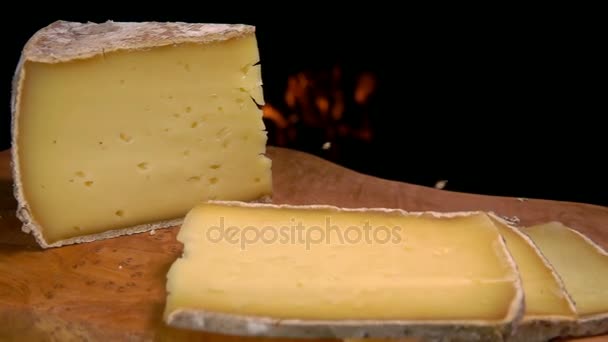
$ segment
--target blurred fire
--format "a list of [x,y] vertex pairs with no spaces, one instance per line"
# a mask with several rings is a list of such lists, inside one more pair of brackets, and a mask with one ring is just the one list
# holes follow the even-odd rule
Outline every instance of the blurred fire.
[[370,72],[362,72],[347,78],[341,66],[335,66],[329,70],[302,71],[294,75],[289,76],[282,103],[267,103],[263,108],[263,116],[273,127],[273,135],[269,137],[271,143],[281,146],[296,145],[298,140],[310,140],[311,137],[303,137],[303,135],[315,135],[315,139],[322,142],[317,146],[321,148],[327,142],[332,142],[331,147],[336,146],[335,140],[350,139],[368,142],[373,138],[373,133],[370,123],[370,103],[377,86],[377,80],[374,74]]

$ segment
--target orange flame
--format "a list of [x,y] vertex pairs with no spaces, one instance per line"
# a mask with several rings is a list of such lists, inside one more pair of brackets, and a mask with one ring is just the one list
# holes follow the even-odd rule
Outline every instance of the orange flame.
[[[298,133],[294,127],[296,123],[311,128],[320,129],[325,132],[325,139],[329,142],[337,136],[353,138],[368,141],[372,139],[372,131],[369,125],[369,102],[376,88],[377,82],[375,75],[370,72],[361,73],[356,79],[352,93],[348,93],[348,87],[344,84],[343,71],[338,65],[329,70],[318,72],[305,71],[289,76],[284,95],[284,105],[278,104],[273,105],[267,103],[263,108],[263,117],[273,123],[277,129],[277,140],[283,143],[296,140]],[[286,110],[281,111],[282,106]]]
[[265,104],[263,108],[263,118],[269,119],[270,120],[280,129],[284,129],[288,127],[288,123],[287,121],[279,111],[270,104]]
[[373,92],[376,86],[376,79],[371,73],[367,72],[360,75],[354,96],[355,101],[360,104],[367,102],[370,96]]

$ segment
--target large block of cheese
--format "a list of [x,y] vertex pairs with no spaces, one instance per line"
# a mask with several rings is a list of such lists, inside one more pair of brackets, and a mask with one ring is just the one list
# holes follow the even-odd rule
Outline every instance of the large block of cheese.
[[259,57],[254,28],[244,25],[166,23],[86,23],[56,22],[36,33],[26,45],[15,76],[13,103],[13,154],[18,212],[26,231],[32,231],[42,246],[46,247],[104,238],[177,224],[195,204],[210,199],[255,201],[271,194],[271,162],[265,156],[266,133],[259,104],[263,103]]
[[576,312],[573,302],[566,290],[561,278],[530,238],[523,233],[517,228],[497,216],[490,214],[504,239],[510,253],[514,259],[520,274],[524,291],[525,305],[524,316],[510,340],[531,342],[536,341],[546,341],[566,334],[575,322],[576,318]]
[[525,232],[535,243],[553,266],[563,280],[566,289],[574,301],[578,320],[569,334],[573,336],[582,336],[608,333],[608,252],[585,235],[558,222],[550,222],[526,228]]
[[433,337],[450,336],[467,340],[497,340],[509,335],[523,312],[523,295],[519,275],[497,228],[485,213],[407,213],[399,210],[377,209],[341,209],[328,206],[280,206],[268,204],[247,204],[240,202],[210,202],[196,207],[187,216],[177,237],[184,245],[183,256],[173,264],[168,274],[165,319],[172,326],[241,335],[314,337]]

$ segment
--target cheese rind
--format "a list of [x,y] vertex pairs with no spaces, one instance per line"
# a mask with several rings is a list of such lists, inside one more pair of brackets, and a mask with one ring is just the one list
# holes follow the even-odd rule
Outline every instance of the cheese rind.
[[37,32],[25,46],[15,76],[12,102],[13,122],[13,172],[19,217],[23,222],[23,231],[32,232],[42,247],[53,247],[173,226],[180,223],[188,210],[198,203],[212,198],[249,201],[263,200],[272,194],[271,163],[265,156],[266,133],[259,104],[263,103],[258,49],[253,27],[245,25],[167,23],[124,23],[82,24],[59,21]]
[[567,334],[576,320],[576,311],[572,300],[567,292],[559,275],[529,237],[503,219],[490,212],[489,216],[493,219],[505,241],[508,249],[516,264],[522,280],[525,300],[525,310],[523,319],[517,328],[514,336],[509,339],[512,341],[546,341]]
[[[344,209],[327,206],[283,206],[232,202],[212,202],[195,207],[188,215],[178,235],[178,240],[184,243],[184,255],[172,265],[168,274],[165,319],[172,326],[242,335],[344,338],[366,336],[372,337],[439,336],[446,334],[467,339],[501,339],[510,333],[523,312],[523,295],[517,270],[494,223],[483,213],[409,213],[393,209]],[[387,241],[385,233],[396,227],[401,228],[402,235],[392,234]],[[262,240],[273,236],[273,226],[283,240]],[[247,240],[248,233],[254,234],[259,227],[259,240]],[[382,243],[372,237],[382,229]],[[302,226],[302,240],[298,240],[298,224]],[[370,239],[362,238],[367,224]],[[215,236],[221,231],[228,235]]]
[[568,334],[572,336],[583,336],[608,333],[608,252],[588,237],[581,233],[558,222],[550,222],[529,227],[523,230],[535,243],[560,275],[563,280],[566,289],[574,301],[578,319]]
[[177,45],[185,43],[207,44],[251,36],[255,31],[255,27],[249,25],[235,24],[206,24],[175,22],[118,22],[108,21],[104,23],[82,23],[63,21],[57,21],[37,32],[27,43],[23,52],[23,58],[36,62],[45,63],[58,63],[90,58],[117,51],[136,51],[165,46]]

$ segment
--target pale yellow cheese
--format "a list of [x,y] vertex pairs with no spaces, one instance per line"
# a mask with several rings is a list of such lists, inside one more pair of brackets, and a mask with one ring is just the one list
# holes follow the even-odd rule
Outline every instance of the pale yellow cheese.
[[165,318],[170,322],[171,316],[182,310],[190,310],[229,315],[335,322],[345,320],[410,321],[424,324],[433,321],[447,324],[458,321],[463,325],[475,321],[480,324],[498,324],[512,321],[521,307],[521,292],[518,274],[496,227],[485,213],[445,214],[409,214],[395,210],[349,210],[323,206],[315,207],[248,205],[241,203],[210,203],[197,206],[188,214],[177,239],[184,244],[184,255],[173,264],[168,274]]
[[[521,276],[525,299],[525,313],[514,334],[507,340],[520,341],[546,341],[555,337],[589,336],[608,332],[608,254],[590,239],[560,223],[553,222],[522,229],[526,234],[493,215],[491,215],[506,243],[508,249],[515,261]],[[377,339],[386,342],[402,342],[406,339]],[[362,342],[370,339],[344,339],[348,342]]]
[[[564,281],[565,286],[575,303],[577,313],[582,318],[597,315],[608,315],[608,253],[588,238],[580,233],[569,228],[558,222],[552,222],[527,228],[525,231],[545,255]],[[605,328],[608,329],[608,323]]]
[[[125,31],[124,48],[104,52],[102,41],[93,55],[81,59],[77,56],[65,61],[38,61],[53,54],[37,55],[25,59],[18,77],[18,96],[15,100],[15,153],[20,190],[30,223],[41,231],[42,243],[51,244],[83,236],[180,219],[197,203],[210,199],[255,200],[271,194],[271,161],[263,155],[267,139],[261,111],[252,98],[263,104],[258,47],[252,30],[228,39],[218,39],[217,35],[232,28],[220,26],[133,26],[114,24],[109,26],[96,26],[86,30],[79,25],[74,29],[86,32],[75,38],[69,32],[54,39],[73,39],[74,49],[88,50],[80,45],[86,38],[94,48],[96,36],[91,30],[103,31],[106,45],[113,46],[112,34]],[[190,35],[201,38],[216,37],[208,42],[185,42],[158,46],[163,39],[186,39]],[[151,41],[146,41],[159,32],[164,35]],[[139,41],[128,41],[137,35],[141,36]]]
[[[521,278],[524,291],[525,305],[524,315],[515,332],[509,339],[515,341],[545,341],[558,336],[571,326],[576,318],[576,314],[573,304],[560,279],[546,259],[529,238],[517,228],[510,225],[492,213],[490,216],[504,239],[509,251],[516,263]],[[406,342],[406,339],[379,339],[375,342]],[[346,339],[345,342],[374,342],[368,339]]]
[[495,220],[501,234],[505,239],[507,246],[517,265],[522,281],[525,297],[525,319],[556,319],[571,320],[577,317],[571,300],[564,288],[561,279],[530,239],[516,228],[499,221]]

